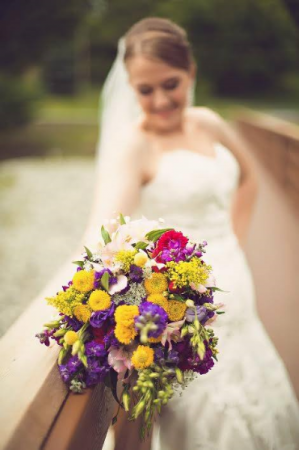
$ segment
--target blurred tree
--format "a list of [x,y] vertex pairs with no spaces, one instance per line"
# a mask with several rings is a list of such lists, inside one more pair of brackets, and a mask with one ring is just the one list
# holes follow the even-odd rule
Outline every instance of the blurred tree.
[[40,62],[49,49],[60,46],[60,44],[71,38],[74,38],[77,27],[89,11],[89,4],[87,0],[69,0],[65,3],[58,0],[45,1],[31,0],[1,0],[0,7],[0,42],[2,43],[0,47],[0,70],[9,73],[19,74],[31,65]]
[[296,49],[298,36],[297,30],[292,18],[280,0],[232,0],[228,3],[224,0],[174,0],[161,3],[156,10],[159,15],[170,17],[185,27],[193,44],[195,56],[199,67],[199,78],[202,76],[212,82],[216,94],[235,95],[242,95],[249,93],[258,95],[272,91],[279,85],[279,81],[289,72],[296,69],[298,58]]

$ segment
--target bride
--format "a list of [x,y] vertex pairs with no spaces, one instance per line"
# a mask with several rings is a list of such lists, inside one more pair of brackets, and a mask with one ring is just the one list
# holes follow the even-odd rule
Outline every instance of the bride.
[[[299,448],[299,410],[297,401],[286,370],[264,328],[256,311],[254,286],[243,248],[257,191],[257,180],[251,159],[240,136],[216,112],[204,107],[192,107],[192,93],[195,77],[195,65],[185,31],[169,20],[157,18],[147,18],[135,24],[120,42],[118,55],[104,88],[104,100],[98,170],[99,183],[92,220],[86,238],[90,240],[98,234],[94,225],[118,212],[138,218],[142,214],[151,219],[165,218],[165,224],[182,231],[194,241],[207,241],[207,261],[212,264],[218,285],[229,293],[221,293],[217,299],[226,303],[226,313],[215,326],[219,341],[219,361],[209,373],[194,380],[181,397],[175,395],[164,409],[156,424],[152,439],[142,444],[138,440],[136,423],[128,422],[123,414],[116,426],[115,449],[208,450],[294,450]],[[108,439],[104,448],[110,448]]]

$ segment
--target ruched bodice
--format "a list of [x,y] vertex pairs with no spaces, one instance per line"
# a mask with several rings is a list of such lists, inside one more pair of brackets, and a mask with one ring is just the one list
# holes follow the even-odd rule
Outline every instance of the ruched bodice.
[[136,216],[142,214],[149,218],[155,218],[162,217],[168,225],[189,233],[193,239],[198,240],[204,239],[213,241],[218,238],[232,237],[232,228],[230,207],[233,195],[237,187],[240,174],[240,167],[234,155],[220,143],[215,143],[215,156],[211,157],[188,150],[178,148],[162,154],[158,171],[154,179],[142,188],[140,204]]

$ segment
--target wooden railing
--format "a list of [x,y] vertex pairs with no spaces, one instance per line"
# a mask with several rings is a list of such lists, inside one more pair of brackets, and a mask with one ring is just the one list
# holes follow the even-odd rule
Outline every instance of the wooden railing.
[[250,148],[264,168],[272,174],[272,176],[281,187],[284,192],[286,200],[293,203],[295,213],[299,213],[299,127],[295,125],[277,118],[263,114],[254,112],[243,113],[238,116],[237,123],[244,136],[250,144]]
[[299,243],[299,127],[279,119],[251,111],[243,111],[236,120],[236,124],[248,143],[249,150],[255,159],[259,177],[259,194],[253,215],[246,248],[246,252],[253,275],[256,289],[258,311],[268,332],[287,368],[298,398],[299,398],[299,361],[296,356],[299,339],[299,331],[297,318],[299,314],[299,306],[298,295],[299,289],[298,264]]
[[[1,385],[1,421],[0,448],[7,450],[100,450],[115,409],[115,404],[110,393],[102,386],[87,390],[84,394],[79,395],[68,392],[60,377],[57,365],[58,348],[54,344],[51,349],[42,346],[34,336],[49,319],[54,310],[45,303],[44,298],[59,290],[64,282],[73,276],[74,267],[69,261],[19,318],[0,341],[1,363],[0,381]],[[299,394],[299,363],[296,357],[297,351],[298,333],[297,318],[299,314],[297,265],[298,245],[294,240],[298,225],[294,205],[298,206],[299,140],[298,128],[269,117],[246,112],[238,118],[237,123],[244,136],[248,139],[253,153],[257,158],[262,186],[248,241],[247,253],[256,283],[259,310],[267,328],[286,364],[297,391]],[[76,260],[81,249],[68,261]]]
[[[38,340],[34,335],[42,329],[43,323],[47,322],[53,313],[53,308],[48,306],[44,299],[61,289],[61,284],[73,277],[74,267],[70,262],[60,269],[57,275],[33,302],[8,331],[0,341],[1,367],[0,377],[1,391],[1,421],[0,448],[10,450],[35,450],[39,449],[54,450],[101,449],[110,423],[114,413],[115,403],[107,389],[102,386],[98,386],[94,389],[88,388],[84,394],[74,394],[68,391],[60,376],[57,364],[58,348],[55,342],[50,349],[40,344]],[[78,259],[79,252],[68,260]]]

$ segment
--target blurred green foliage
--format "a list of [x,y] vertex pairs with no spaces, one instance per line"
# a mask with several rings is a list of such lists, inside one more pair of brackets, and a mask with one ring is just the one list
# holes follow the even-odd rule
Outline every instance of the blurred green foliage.
[[[193,47],[198,69],[198,97],[202,99],[213,96],[241,98],[246,96],[253,98],[290,95],[299,98],[299,19],[299,0],[187,0],[77,0],[41,2],[36,0],[3,0],[0,4],[0,41],[6,44],[0,46],[0,75],[21,79],[33,66],[39,70],[35,90],[41,82],[45,91],[53,94],[76,95],[93,86],[99,89],[116,54],[118,40],[135,21],[147,16],[168,17],[183,26],[187,31]],[[20,105],[28,104],[28,112],[22,115],[29,120],[34,96],[24,95],[26,88],[17,88],[14,96],[11,84],[7,91],[12,97],[10,119],[4,117],[9,108],[5,99],[8,95],[3,97],[6,104],[0,105],[0,122],[13,124],[15,107],[15,124],[20,124],[21,108],[15,98],[20,95]]]

